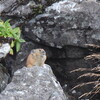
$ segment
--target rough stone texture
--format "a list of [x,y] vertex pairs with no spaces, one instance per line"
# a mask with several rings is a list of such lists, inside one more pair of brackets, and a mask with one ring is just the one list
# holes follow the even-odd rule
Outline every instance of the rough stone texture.
[[21,69],[16,71],[14,74],[14,76],[11,83],[9,84],[8,85],[4,91],[0,94],[0,100],[68,100],[68,96],[67,99],[59,83],[56,79],[52,72],[51,68],[49,67],[51,66],[49,66],[45,64],[45,65],[40,67],[36,66],[32,68],[27,68],[25,67]]
[[[84,60],[84,57],[94,52],[98,52],[85,46],[85,44],[93,44],[100,45],[100,3],[96,2],[96,0],[64,0],[59,2],[58,2],[47,8],[46,7],[45,13],[42,14],[37,16],[26,23],[26,26],[23,27],[23,33],[25,37],[31,41],[41,43],[39,44],[44,44],[51,47],[56,48],[63,49],[64,53],[65,51],[66,58],[62,59],[50,59],[46,62],[50,65],[51,65],[53,70],[55,74],[58,78],[62,85],[67,82],[68,87],[66,88],[68,89],[67,92],[70,92],[70,89],[80,82],[81,81],[77,82],[77,76],[81,74],[78,73],[77,75],[76,73],[72,74],[71,75],[70,71],[80,67],[85,68],[95,67],[100,62],[96,61],[91,61],[93,60],[88,61]],[[76,94],[74,96],[78,94],[76,97],[76,100],[79,98],[77,97],[82,93],[84,93],[86,89],[89,90],[89,88],[88,88],[81,90],[82,89],[77,90]],[[99,51],[100,53],[100,48]]]
[[3,58],[9,53],[10,49],[10,45],[7,43],[3,44],[0,46],[0,58]]
[[32,18],[37,15],[44,12],[44,9],[48,6],[57,1],[60,1],[58,0],[0,0],[0,17],[2,20],[6,20],[11,19],[11,21],[10,21],[12,25],[12,27],[20,26],[24,25],[25,21],[30,20],[28,19]]
[[58,0],[6,0],[8,1],[4,0],[1,0],[0,3],[0,14],[3,15],[13,16],[20,17],[24,18],[29,16],[30,15],[34,15],[40,13],[42,13],[45,7],[51,4],[56,1]]
[[[47,63],[52,66],[52,68],[55,74],[61,83],[62,87],[63,85],[64,87],[67,82],[67,87],[65,87],[65,91],[71,92],[70,91],[70,89],[76,85],[78,82],[76,77],[81,74],[79,74],[73,73],[75,74],[71,74],[70,71],[76,68],[83,67],[89,68],[90,67],[96,67],[97,64],[100,64],[100,61],[96,60],[94,61],[90,60],[88,61],[84,60],[84,57],[90,54],[95,53],[100,53],[100,49],[88,47],[89,46],[85,46],[86,43],[91,43],[95,44],[100,45],[100,5],[99,0],[63,0],[59,2],[54,3],[53,5],[47,8],[46,8],[45,12],[41,12],[41,5],[42,3],[43,7],[42,11],[47,6],[53,2],[55,2],[55,0],[25,0],[1,0],[0,3],[0,7],[1,7],[0,11],[2,16],[0,17],[3,19],[12,19],[11,23],[14,25],[12,27],[20,26],[24,30],[22,31],[24,39],[29,42],[24,43],[21,48],[20,52],[13,56],[9,56],[9,54],[5,59],[6,65],[9,70],[10,74],[13,74],[13,72],[20,68],[22,68],[31,49],[38,48],[44,48],[47,53],[48,58],[46,62]],[[37,13],[44,13],[35,17],[33,16],[38,14]],[[75,93],[81,92],[81,89]],[[77,98],[73,100],[78,100],[78,98]],[[85,93],[85,89],[83,89],[84,91]],[[34,7],[32,6],[35,5]],[[33,13],[32,11],[33,8]]]
[[8,69],[4,66],[1,64],[2,59],[5,58],[8,53],[9,53],[10,49],[10,45],[7,43],[5,43],[1,45],[0,48],[0,93],[3,89],[4,90],[8,83],[10,78],[10,76],[8,72]]
[[3,89],[4,90],[8,83],[10,77],[8,72],[6,68],[0,63],[0,93]]
[[23,29],[24,29],[24,35],[28,38],[34,41],[48,45],[53,47],[60,48],[61,48],[67,45],[70,45],[84,47],[84,44],[100,44],[100,4],[92,0],[83,0],[82,2],[78,3],[76,1],[72,0],[66,0],[55,3],[51,6],[47,8],[46,7],[45,13],[37,16],[33,19],[29,21]]
[[96,0],[96,1],[100,3],[100,0]]

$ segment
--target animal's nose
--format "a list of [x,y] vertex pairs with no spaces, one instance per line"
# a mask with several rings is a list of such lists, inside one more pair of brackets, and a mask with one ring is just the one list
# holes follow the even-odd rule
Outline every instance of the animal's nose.
[[45,54],[46,54],[46,52],[44,50],[40,53]]

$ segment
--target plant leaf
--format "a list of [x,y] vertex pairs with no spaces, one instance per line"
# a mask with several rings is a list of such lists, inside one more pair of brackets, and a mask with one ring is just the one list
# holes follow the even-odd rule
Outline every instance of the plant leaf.
[[10,19],[7,20],[7,22],[6,20],[4,24],[6,28],[12,28],[9,22],[10,22]]
[[19,35],[20,35],[21,32],[19,27],[17,27],[13,29],[13,33]]
[[10,54],[13,55],[14,54],[13,49],[10,49]]
[[14,47],[15,44],[14,41],[12,41],[10,46],[12,47],[10,48]]
[[18,52],[20,49],[20,42],[17,41],[16,44],[16,51]]
[[20,39],[20,42],[25,42],[25,40],[24,39]]

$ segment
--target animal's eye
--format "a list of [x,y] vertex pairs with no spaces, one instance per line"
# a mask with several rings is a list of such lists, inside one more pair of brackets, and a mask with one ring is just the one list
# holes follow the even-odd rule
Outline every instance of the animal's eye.
[[42,51],[40,48],[39,51]]

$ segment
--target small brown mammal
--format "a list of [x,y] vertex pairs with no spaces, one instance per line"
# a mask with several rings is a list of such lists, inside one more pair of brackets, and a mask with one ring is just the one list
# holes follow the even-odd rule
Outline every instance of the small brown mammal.
[[28,67],[39,66],[43,66],[47,57],[46,56],[46,52],[42,49],[33,49],[29,55],[27,59],[26,66]]

